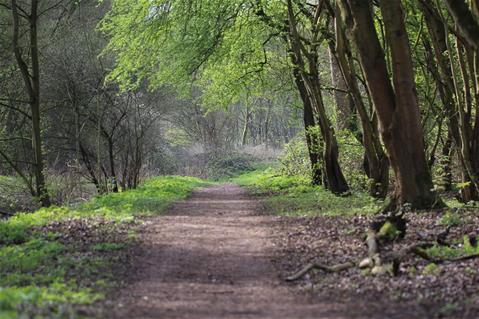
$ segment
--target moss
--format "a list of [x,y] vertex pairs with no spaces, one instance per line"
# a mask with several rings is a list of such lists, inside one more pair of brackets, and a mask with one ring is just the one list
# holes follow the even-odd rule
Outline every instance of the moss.
[[459,214],[451,212],[446,212],[448,213],[444,214],[438,222],[439,225],[444,226],[452,227],[461,225],[463,222],[461,217]]
[[400,233],[400,232],[395,225],[388,221],[382,226],[378,233],[378,236],[382,238],[384,238],[390,241],[392,241],[396,239]]
[[425,275],[431,275],[435,276],[439,275],[440,271],[441,271],[438,265],[434,263],[431,263],[424,267],[423,271],[422,269],[422,274]]

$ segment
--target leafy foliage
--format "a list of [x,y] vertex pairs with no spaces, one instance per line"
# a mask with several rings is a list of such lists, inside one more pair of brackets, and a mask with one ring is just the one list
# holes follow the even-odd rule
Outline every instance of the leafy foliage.
[[[142,1],[114,0],[111,12],[102,21],[101,30],[111,38],[106,51],[116,53],[116,66],[109,77],[121,83],[124,89],[137,86],[146,78],[151,86],[155,88],[165,85],[171,85],[185,95],[190,95],[192,79],[196,79],[195,85],[203,89],[202,104],[211,107],[226,107],[238,102],[250,100],[277,86],[284,78],[282,70],[288,70],[287,55],[274,44],[278,38],[270,35],[278,32],[262,22],[255,13],[256,8],[254,4],[236,0],[230,1],[217,0],[202,2],[181,0],[171,1]],[[279,14],[278,8],[279,3],[266,3],[273,16]],[[285,81],[292,81],[289,77]]]
[[280,170],[281,174],[288,176],[311,176],[311,165],[308,156],[308,150],[304,138],[296,138],[284,146],[284,154],[279,159],[280,165],[281,163]]

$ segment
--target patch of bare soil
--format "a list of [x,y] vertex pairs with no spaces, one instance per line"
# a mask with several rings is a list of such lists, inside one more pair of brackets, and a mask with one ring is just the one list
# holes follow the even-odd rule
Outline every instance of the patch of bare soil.
[[128,280],[130,284],[121,291],[105,312],[111,318],[202,318],[206,319],[223,318],[347,318],[347,312],[341,300],[315,303],[310,303],[309,298],[293,293],[280,277],[272,262],[276,250],[273,229],[279,218],[264,215],[260,201],[251,198],[240,188],[234,185],[227,184],[197,191],[187,200],[178,203],[172,207],[166,215],[148,220],[142,235],[141,250]]

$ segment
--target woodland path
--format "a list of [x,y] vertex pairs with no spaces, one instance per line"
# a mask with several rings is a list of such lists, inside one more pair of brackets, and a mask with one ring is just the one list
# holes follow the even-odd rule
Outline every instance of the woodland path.
[[202,319],[257,318],[342,318],[336,310],[339,305],[311,303],[296,294],[282,282],[271,261],[275,253],[273,227],[276,217],[262,214],[262,204],[256,199],[249,197],[245,191],[236,185],[224,184],[195,191],[189,199],[175,204],[165,215],[153,218],[148,221],[143,234],[143,252],[136,262],[130,284],[119,293],[119,298],[109,312],[113,318],[186,318]]

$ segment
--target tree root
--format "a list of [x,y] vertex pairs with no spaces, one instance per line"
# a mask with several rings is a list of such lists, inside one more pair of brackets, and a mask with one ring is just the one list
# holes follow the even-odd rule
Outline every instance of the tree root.
[[356,264],[352,262],[348,262],[344,263],[331,266],[328,266],[320,264],[315,263],[311,263],[302,268],[301,270],[294,274],[286,278],[286,281],[292,282],[297,280],[301,278],[311,271],[314,270],[322,270],[326,272],[333,273],[335,273],[343,271],[352,268],[356,266]]

